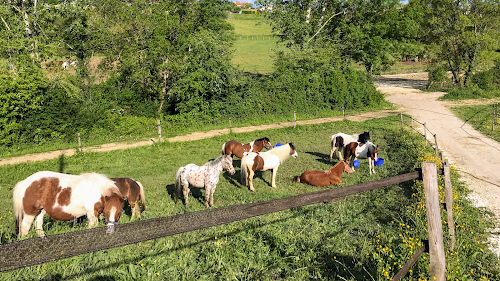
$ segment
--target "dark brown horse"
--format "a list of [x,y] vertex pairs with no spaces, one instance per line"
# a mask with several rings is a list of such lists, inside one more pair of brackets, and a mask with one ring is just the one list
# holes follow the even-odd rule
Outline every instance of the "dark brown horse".
[[234,140],[228,141],[222,145],[222,155],[234,155],[239,158],[241,158],[244,156],[244,152],[260,152],[264,147],[268,150],[271,146],[269,138],[265,137],[265,138],[258,139],[247,144],[242,144]]
[[340,161],[330,169],[325,171],[311,170],[306,170],[302,175],[294,177],[293,182],[299,182],[309,184],[315,186],[325,187],[334,184],[344,184],[341,179],[342,172],[351,173],[353,172],[349,165],[346,161]]
[[132,221],[136,216],[141,218],[141,213],[145,211],[145,198],[144,191],[143,187],[141,183],[130,178],[111,178],[119,189],[122,195],[128,202],[132,210],[132,214],[130,220]]

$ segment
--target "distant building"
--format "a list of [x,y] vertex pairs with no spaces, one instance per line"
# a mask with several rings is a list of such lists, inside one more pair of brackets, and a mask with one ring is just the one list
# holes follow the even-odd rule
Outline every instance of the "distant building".
[[247,4],[249,3],[246,2],[234,2],[234,4],[240,7],[242,7]]

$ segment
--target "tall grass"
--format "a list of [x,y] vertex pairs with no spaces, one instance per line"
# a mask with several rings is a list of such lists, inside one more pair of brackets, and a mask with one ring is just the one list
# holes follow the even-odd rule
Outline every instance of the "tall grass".
[[[386,280],[394,275],[419,246],[420,239],[427,239],[425,208],[421,183],[415,181],[376,190],[325,203],[302,207],[210,228],[62,260],[2,274],[0,280],[278,280]],[[40,162],[0,167],[0,192],[5,195],[0,198],[0,223],[1,243],[15,241],[11,199],[12,189],[16,182],[39,170],[50,170],[78,174],[84,172],[99,172],[111,177],[129,176],[143,183],[146,193],[146,210],[142,219],[161,217],[195,211],[204,210],[204,191],[193,187],[189,205],[185,206],[180,202],[175,203],[172,197],[175,173],[179,167],[191,163],[200,165],[219,156],[221,144],[230,139],[247,142],[266,136],[274,143],[293,142],[298,152],[298,159],[290,159],[281,165],[277,173],[276,190],[270,187],[270,172],[257,173],[254,183],[256,191],[251,192],[239,183],[239,159],[233,160],[237,171],[235,175],[222,174],[214,196],[215,207],[248,203],[281,198],[324,189],[298,183],[292,183],[290,179],[308,169],[326,170],[333,164],[328,160],[330,135],[338,132],[351,133],[370,131],[373,142],[380,146],[380,156],[386,159],[383,167],[376,167],[377,174],[369,176],[367,160],[361,160],[361,166],[354,174],[341,176],[346,186],[410,172],[423,161],[432,161],[434,153],[425,146],[421,137],[400,129],[397,116],[359,123],[347,121],[227,135],[196,141],[176,143],[163,143],[145,147],[101,153],[83,153],[70,157]],[[457,227],[457,250],[447,253],[448,268],[447,275],[449,280],[478,280],[482,278],[499,281],[498,259],[487,249],[485,228],[493,226],[484,211],[472,208],[465,198],[467,191],[453,171],[455,220]],[[429,254],[424,254],[403,280],[428,279]],[[54,222],[46,217],[44,227],[47,236],[85,228],[84,224],[73,229],[72,222]],[[125,215],[119,223],[127,223],[130,217]],[[36,236],[33,228],[28,235]],[[445,239],[447,228],[444,223]]]

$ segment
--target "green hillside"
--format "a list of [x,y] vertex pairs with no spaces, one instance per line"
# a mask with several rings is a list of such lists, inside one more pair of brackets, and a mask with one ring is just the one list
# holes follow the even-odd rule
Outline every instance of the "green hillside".
[[244,71],[253,73],[268,74],[272,72],[274,59],[275,50],[280,50],[284,51],[286,48],[277,45],[278,40],[278,36],[273,36],[272,29],[268,21],[264,17],[264,15],[240,14],[230,14],[228,21],[234,26],[236,35],[236,41],[234,47],[234,56],[232,60],[233,64],[238,66]]

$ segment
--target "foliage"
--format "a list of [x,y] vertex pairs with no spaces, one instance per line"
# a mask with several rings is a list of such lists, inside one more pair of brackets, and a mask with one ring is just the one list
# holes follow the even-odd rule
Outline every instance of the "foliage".
[[427,67],[428,77],[428,83],[426,87],[426,88],[430,88],[434,89],[438,88],[442,88],[448,85],[450,81],[448,77],[448,75],[444,66],[435,64],[434,65],[430,65]]
[[382,107],[386,104],[381,94],[377,92],[370,77],[364,73],[344,66],[338,53],[329,48],[316,48],[314,49],[298,50],[288,53],[279,53],[275,66],[276,70],[272,78],[266,81],[265,94],[274,102],[268,110],[276,112],[286,112],[292,110],[304,111],[309,110],[335,109],[340,111],[342,107],[350,109],[358,109],[378,105]]
[[498,44],[500,24],[500,5],[495,1],[483,1],[479,0],[467,1],[443,0],[425,0],[425,14],[421,36],[423,42],[431,46],[431,49],[435,51],[434,57],[436,63],[445,62],[448,70],[452,72],[453,82],[457,85],[466,85],[470,77],[475,71],[476,62],[481,53],[498,49]]
[[274,30],[279,33],[282,39],[287,41],[287,45],[299,49],[323,42],[335,42],[331,47],[340,50],[341,57],[356,62],[362,62],[369,73],[377,73],[388,68],[392,63],[394,57],[400,57],[404,55],[420,55],[423,51],[423,47],[416,41],[422,16],[421,6],[417,5],[412,1],[407,5],[402,6],[398,1],[339,1],[331,0],[318,2],[312,1],[263,1],[257,2],[263,6],[272,5],[276,7],[267,16],[272,19]]
[[[419,181],[411,181],[320,204],[306,206],[219,226],[70,258],[1,274],[0,280],[33,280],[74,279],[85,280],[108,279],[133,280],[219,280],[224,279],[297,280],[387,280],[395,275],[420,246],[420,239],[427,239],[425,208],[422,187]],[[0,191],[6,195],[0,198],[0,230],[1,244],[16,241],[9,189],[17,182],[40,170],[51,170],[75,174],[97,171],[111,177],[131,176],[145,186],[147,208],[141,220],[203,210],[204,190],[193,188],[189,205],[175,204],[171,196],[176,170],[189,163],[201,165],[220,154],[220,144],[229,138],[248,142],[267,135],[273,143],[292,141],[298,150],[299,158],[286,161],[277,173],[277,189],[270,188],[268,182],[271,172],[264,172],[254,180],[257,192],[251,192],[239,184],[239,167],[234,177],[224,173],[220,178],[214,198],[216,207],[257,202],[287,197],[326,189],[291,182],[291,178],[307,169],[325,170],[332,166],[328,159],[328,136],[337,131],[352,133],[370,131],[372,139],[380,147],[385,163],[383,167],[376,167],[377,174],[369,176],[367,160],[361,160],[361,167],[352,175],[343,174],[342,178],[347,186],[411,172],[423,161],[435,161],[433,151],[424,145],[423,137],[401,130],[397,116],[364,122],[338,122],[235,134],[188,142],[166,143],[120,151],[97,153],[84,153],[53,160],[0,167]],[[498,258],[488,249],[486,228],[491,227],[491,221],[483,211],[473,208],[466,199],[467,191],[452,168],[457,245],[455,252],[447,251],[447,279],[454,280],[486,279],[498,280]],[[44,227],[47,235],[86,229],[85,223],[73,227],[73,222],[57,222],[47,218]],[[407,274],[405,280],[428,279],[429,254],[423,254]],[[119,224],[130,222],[126,211]],[[441,201],[443,180],[439,177]],[[448,236],[443,223],[444,237]],[[37,235],[33,228],[29,235]]]

